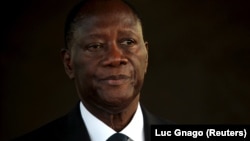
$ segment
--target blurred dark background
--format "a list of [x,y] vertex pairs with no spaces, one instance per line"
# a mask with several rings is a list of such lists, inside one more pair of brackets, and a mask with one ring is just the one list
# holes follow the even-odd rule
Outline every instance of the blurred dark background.
[[[149,43],[149,67],[142,93],[142,102],[151,112],[180,124],[250,124],[250,16],[250,1],[222,0],[163,0],[159,1],[151,0],[131,0],[142,14],[145,38]],[[65,73],[60,59],[59,52],[64,45],[63,37],[64,21],[70,8],[80,0],[25,0],[21,1],[13,0],[1,2],[1,36],[0,61],[1,65],[0,114],[0,140],[4,141],[30,131],[68,112],[78,101],[73,82],[69,80]]]

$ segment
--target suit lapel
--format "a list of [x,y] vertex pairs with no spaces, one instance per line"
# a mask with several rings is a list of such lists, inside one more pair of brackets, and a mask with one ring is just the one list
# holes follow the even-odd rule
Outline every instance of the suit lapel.
[[171,122],[161,119],[153,115],[149,112],[142,106],[140,107],[142,107],[142,111],[144,119],[144,127],[145,141],[150,141],[151,139],[151,125],[169,124],[171,124]]
[[90,141],[90,138],[86,127],[81,117],[80,110],[79,102],[74,109],[69,113],[68,118],[68,128],[69,136],[68,134],[69,141]]

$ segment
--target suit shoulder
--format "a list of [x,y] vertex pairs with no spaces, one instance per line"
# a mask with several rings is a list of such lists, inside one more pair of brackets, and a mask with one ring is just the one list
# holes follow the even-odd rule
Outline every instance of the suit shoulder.
[[64,134],[66,126],[67,120],[67,116],[63,116],[44,125],[32,131],[21,136],[17,138],[13,139],[13,141],[33,141],[52,140],[56,139],[60,137],[60,135]]
[[90,139],[88,134],[87,129],[83,121],[80,112],[80,108],[78,103],[68,114],[46,124],[37,129],[14,140],[12,141],[43,141],[47,140],[66,141],[75,141],[82,140],[89,141]]
[[167,124],[175,124],[175,123],[167,119],[165,119],[161,117],[155,115],[149,112],[146,108],[142,106],[142,110],[146,123],[147,121],[150,125],[154,125]]

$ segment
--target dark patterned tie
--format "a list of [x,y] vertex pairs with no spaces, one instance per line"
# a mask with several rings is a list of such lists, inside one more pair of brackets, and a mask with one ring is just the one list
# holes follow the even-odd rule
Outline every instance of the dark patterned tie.
[[116,133],[114,134],[107,139],[107,141],[128,141],[129,139],[129,137],[123,134],[120,133]]

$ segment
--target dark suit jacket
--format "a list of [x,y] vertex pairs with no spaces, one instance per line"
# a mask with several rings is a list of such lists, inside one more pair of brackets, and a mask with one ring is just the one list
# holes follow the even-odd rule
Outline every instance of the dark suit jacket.
[[[13,141],[66,141],[90,141],[90,138],[85,125],[81,117],[79,105],[78,103],[77,105],[71,112],[64,116],[56,120],[51,122],[44,126],[34,131],[16,139]],[[151,135],[150,129],[150,125],[167,124],[171,124],[171,122],[167,121],[161,119],[156,117],[150,113],[142,106],[141,105],[144,118],[145,141],[150,141],[150,133]]]

